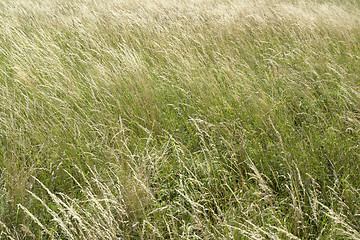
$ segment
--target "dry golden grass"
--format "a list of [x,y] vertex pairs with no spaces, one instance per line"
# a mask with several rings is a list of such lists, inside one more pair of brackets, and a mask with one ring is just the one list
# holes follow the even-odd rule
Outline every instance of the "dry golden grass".
[[360,9],[357,1],[293,0],[144,0],[3,0],[0,6],[0,238],[11,239],[354,239],[360,238],[359,152],[360,126],[360,45]]

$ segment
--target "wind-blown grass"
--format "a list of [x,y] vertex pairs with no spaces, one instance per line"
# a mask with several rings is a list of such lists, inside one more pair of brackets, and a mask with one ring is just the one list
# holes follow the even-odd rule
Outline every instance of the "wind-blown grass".
[[309,1],[167,0],[152,1],[88,0],[4,0],[0,4],[0,157],[0,236],[5,239],[227,239],[360,239],[360,182],[359,178],[360,104],[360,13],[358,1]]

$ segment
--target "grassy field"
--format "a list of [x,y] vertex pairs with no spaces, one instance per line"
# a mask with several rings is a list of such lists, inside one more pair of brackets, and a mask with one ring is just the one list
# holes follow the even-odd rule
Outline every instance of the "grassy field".
[[0,5],[0,239],[320,239],[360,239],[360,1],[331,0],[85,0],[1,0]]

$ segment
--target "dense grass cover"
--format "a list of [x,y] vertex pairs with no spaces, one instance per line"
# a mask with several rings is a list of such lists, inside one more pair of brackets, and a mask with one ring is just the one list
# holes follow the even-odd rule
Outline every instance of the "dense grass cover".
[[358,1],[263,0],[31,0],[2,0],[0,7],[0,239],[360,239],[360,6]]

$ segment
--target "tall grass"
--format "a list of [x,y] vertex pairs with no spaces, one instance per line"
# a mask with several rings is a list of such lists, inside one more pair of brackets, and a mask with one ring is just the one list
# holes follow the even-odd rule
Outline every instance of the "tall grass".
[[360,233],[360,147],[360,10],[358,1],[350,1],[242,0],[152,0],[140,1],[110,0],[4,0],[0,4],[0,158],[0,238],[7,239],[360,239]]

